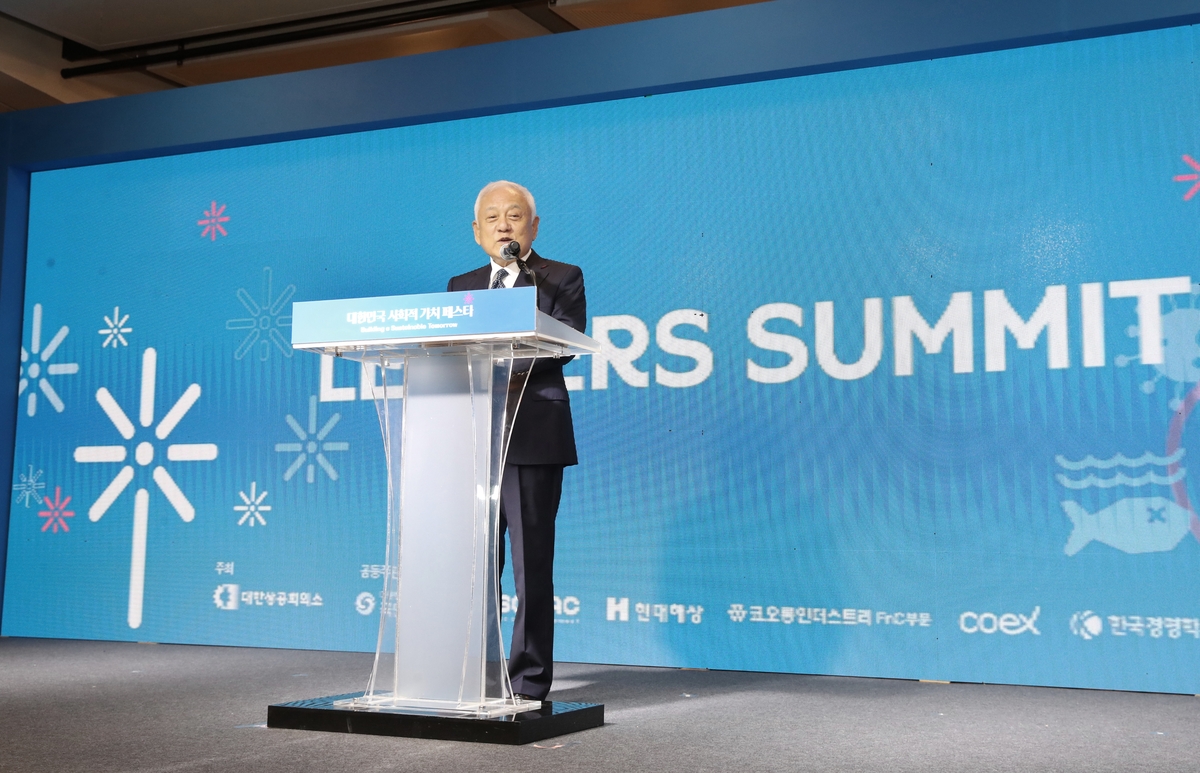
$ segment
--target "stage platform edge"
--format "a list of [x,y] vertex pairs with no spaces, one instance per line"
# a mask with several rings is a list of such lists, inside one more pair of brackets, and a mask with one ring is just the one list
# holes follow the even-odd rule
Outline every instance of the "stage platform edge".
[[545,701],[539,710],[491,719],[478,719],[389,711],[350,709],[334,704],[338,701],[359,697],[362,693],[344,694],[268,705],[267,727],[302,730],[364,734],[502,744],[521,745],[601,726],[604,722],[604,704]]

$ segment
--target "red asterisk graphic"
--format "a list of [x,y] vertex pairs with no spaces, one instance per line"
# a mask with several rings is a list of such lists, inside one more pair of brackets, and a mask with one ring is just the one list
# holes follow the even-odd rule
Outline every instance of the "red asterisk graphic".
[[227,232],[221,224],[229,221],[231,217],[223,215],[227,205],[223,204],[219,207],[215,201],[212,201],[210,209],[205,210],[205,218],[197,221],[197,225],[205,226],[200,237],[208,237],[211,241],[215,241],[218,235],[227,236]]
[[76,512],[65,510],[71,500],[70,496],[62,499],[60,486],[56,486],[54,499],[52,500],[48,497],[44,497],[44,502],[50,509],[39,511],[38,515],[47,519],[41,530],[43,533],[49,529],[56,533],[60,527],[64,532],[68,532],[69,528],[65,518],[73,517]]
[[1193,173],[1176,175],[1173,181],[1180,182],[1195,182],[1184,195],[1183,200],[1188,201],[1194,197],[1200,190],[1200,162],[1198,162],[1189,155],[1182,155],[1182,160],[1193,169],[1197,171]]

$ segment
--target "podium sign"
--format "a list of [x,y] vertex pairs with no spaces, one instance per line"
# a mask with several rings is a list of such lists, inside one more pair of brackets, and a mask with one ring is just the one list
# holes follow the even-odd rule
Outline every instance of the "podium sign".
[[506,335],[533,330],[536,326],[534,287],[507,289],[303,302],[293,304],[292,341],[294,349],[345,345],[390,345],[435,339],[455,339],[460,336],[485,336],[492,340],[502,339]]
[[[537,310],[535,287],[302,302],[293,304],[292,347],[360,359],[359,353],[407,350],[429,345],[480,343],[533,346],[547,356],[566,353],[587,354],[598,350],[598,343]],[[576,347],[577,351],[552,351],[554,344]],[[536,356],[523,351],[520,356]]]
[[[375,394],[388,468],[387,560],[375,663],[366,691],[334,702],[341,708],[455,718],[491,719],[541,709],[541,702],[516,700],[509,681],[501,638],[497,554],[500,484],[509,434],[527,378],[531,358],[598,353],[600,344],[536,309],[536,289],[518,288],[294,303],[292,347],[376,364],[383,375]],[[562,721],[564,711],[546,713]]]

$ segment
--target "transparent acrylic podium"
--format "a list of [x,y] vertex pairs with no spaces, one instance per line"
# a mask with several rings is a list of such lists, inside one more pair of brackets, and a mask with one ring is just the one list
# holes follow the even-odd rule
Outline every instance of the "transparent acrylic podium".
[[598,353],[600,344],[536,309],[533,287],[407,296],[298,303],[293,308],[293,347],[363,362],[363,375],[372,379],[388,469],[386,563],[375,663],[365,692],[334,702],[339,708],[466,718],[488,719],[538,709],[542,704],[515,698],[509,681],[501,636],[497,549],[501,478],[509,435],[534,358]]

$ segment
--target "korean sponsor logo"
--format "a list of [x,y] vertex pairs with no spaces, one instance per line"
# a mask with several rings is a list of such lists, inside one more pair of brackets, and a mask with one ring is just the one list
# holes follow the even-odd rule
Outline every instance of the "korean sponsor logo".
[[[579,623],[578,617],[581,607],[581,603],[578,597],[570,595],[560,597],[556,595],[553,599],[554,614],[556,623]],[[501,594],[501,615],[515,614],[519,605],[519,601],[516,595]]]
[[1130,615],[1108,615],[1107,620],[1110,634],[1114,636],[1134,635],[1139,637],[1162,638],[1180,639],[1185,635],[1190,636],[1194,639],[1200,639],[1200,619],[1194,618]]
[[618,599],[615,597],[607,597],[606,604],[606,620],[627,622],[629,618],[629,600],[627,597]]
[[[697,604],[675,603],[657,603],[636,601],[632,606],[638,622],[650,622],[654,620],[660,623],[674,622],[678,624],[699,624],[703,621],[704,606]],[[628,622],[630,618],[630,599],[626,597],[606,597],[606,621]]]
[[213,603],[220,610],[236,610],[241,607],[256,606],[280,607],[290,606],[319,607],[325,605],[320,593],[275,591],[241,590],[238,584],[222,584],[217,587],[213,595]]
[[378,595],[369,591],[360,592],[353,600],[353,605],[356,612],[364,617],[368,617],[379,611],[386,617],[394,617],[396,612],[396,602],[397,594],[394,589]]
[[732,622],[771,623],[806,625],[879,625],[921,627],[932,627],[932,613],[875,610],[856,608],[812,608],[804,606],[748,605],[734,602],[726,612]]
[[234,610],[238,609],[239,603],[239,585],[235,584],[222,584],[217,587],[213,595],[213,601],[217,608],[223,610]]
[[1136,636],[1141,638],[1162,639],[1183,639],[1187,636],[1200,641],[1200,618],[1174,617],[1151,615],[1108,615],[1104,617],[1090,609],[1073,613],[1068,624],[1072,633],[1085,640],[1097,638],[1103,634],[1106,620],[1109,634],[1114,637]]
[[1019,635],[1028,632],[1034,635],[1041,635],[1036,625],[1040,612],[1040,606],[1036,606],[1028,616],[1017,613],[998,613],[989,612],[979,613],[972,611],[963,612],[959,618],[959,627],[962,632],[969,634],[981,633],[989,635],[997,632],[1011,636]]
[[1085,640],[1090,640],[1101,635],[1103,631],[1103,621],[1101,617],[1091,610],[1077,611],[1071,616],[1069,624],[1071,632]]

